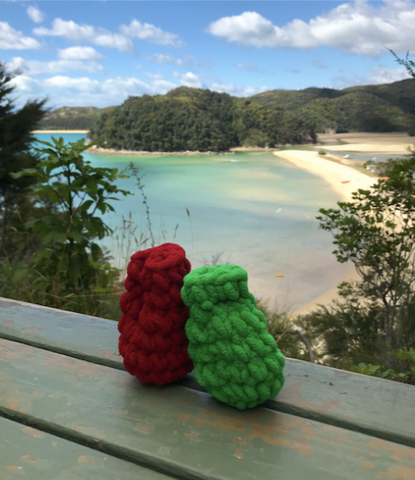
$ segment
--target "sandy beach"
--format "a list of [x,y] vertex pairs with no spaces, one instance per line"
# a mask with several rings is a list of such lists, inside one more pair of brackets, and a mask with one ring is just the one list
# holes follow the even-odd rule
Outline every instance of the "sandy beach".
[[[274,152],[274,154],[289,161],[298,167],[320,176],[346,201],[352,201],[352,193],[359,189],[370,189],[377,181],[377,177],[371,177],[351,167],[333,162],[320,156],[315,152],[290,150]],[[339,151],[353,151],[377,153],[385,153],[408,154],[407,147],[413,149],[414,145],[408,142],[409,137],[405,134],[348,134],[347,140],[353,140],[354,144],[334,146],[330,145],[330,150]],[[338,282],[333,288],[295,312],[292,316],[309,313],[319,305],[329,305],[334,299],[339,299],[337,288]],[[321,141],[330,141],[339,139],[346,141],[345,134],[334,135],[319,135]],[[354,267],[342,280],[352,282],[361,280]],[[349,183],[341,183],[348,179]]]
[[328,149],[335,151],[343,151],[345,150],[350,151],[361,152],[380,153],[403,154],[408,154],[407,148],[412,146],[409,144],[379,145],[373,144],[362,144],[354,143],[356,144],[338,145],[330,145]]
[[[164,155],[171,156],[176,155],[180,156],[189,155],[226,155],[233,154],[236,152],[232,151],[217,152],[211,151],[204,152],[196,151],[186,151],[164,152],[135,151],[126,150],[122,150],[108,149],[94,146],[86,150],[86,153],[108,155],[123,155],[146,156],[159,156]],[[85,144],[88,145],[88,143]]]
[[36,134],[42,133],[49,134],[69,134],[73,133],[78,134],[86,134],[90,131],[88,130],[36,130],[31,132],[31,133]]

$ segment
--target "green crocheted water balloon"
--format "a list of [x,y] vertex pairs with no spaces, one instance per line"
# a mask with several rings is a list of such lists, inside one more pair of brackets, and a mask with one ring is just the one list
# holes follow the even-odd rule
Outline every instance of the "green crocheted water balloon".
[[262,312],[257,309],[255,297],[248,291],[247,280],[247,272],[241,267],[234,265],[218,265],[210,267],[202,267],[194,270],[184,277],[184,284],[181,290],[182,300],[189,309],[189,317],[185,326],[186,335],[189,341],[188,352],[194,364],[194,372],[197,382],[217,399],[240,410],[252,408],[277,395],[284,384],[283,368],[285,364],[285,360],[274,339],[266,329],[266,320]]

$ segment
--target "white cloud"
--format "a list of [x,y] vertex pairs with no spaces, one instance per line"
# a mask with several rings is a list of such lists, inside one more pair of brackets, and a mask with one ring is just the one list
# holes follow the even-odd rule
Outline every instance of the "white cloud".
[[101,60],[105,58],[105,57],[98,53],[94,48],[90,47],[84,47],[78,46],[76,47],[72,47],[64,49],[58,49],[58,58],[62,60]]
[[23,73],[30,75],[54,74],[69,70],[76,71],[86,71],[90,73],[104,73],[104,68],[95,62],[85,62],[81,60],[66,60],[64,59],[55,61],[43,62],[34,60],[32,61],[27,61],[20,57],[14,57],[11,61],[7,62],[10,69],[21,69]]
[[8,23],[4,22],[0,22],[0,49],[6,50],[10,50],[37,49],[41,49],[41,44],[36,40],[32,38],[23,36],[22,32],[17,31],[12,28]]
[[59,89],[66,89],[79,92],[84,92],[92,93],[97,92],[100,85],[99,81],[95,80],[92,80],[87,77],[81,78],[72,78],[64,76],[57,76],[50,78],[43,81],[43,85],[47,87],[55,87]]
[[37,23],[41,23],[44,19],[45,15],[40,10],[33,6],[29,6],[27,10],[27,13],[33,22]]
[[228,93],[234,96],[242,97],[246,97],[250,96],[270,90],[270,88],[265,86],[261,87],[242,87],[232,84],[221,84],[214,82],[209,87],[209,89],[217,92],[224,93]]
[[386,52],[384,46],[389,48],[396,52],[407,52],[415,42],[415,5],[411,2],[384,0],[384,5],[377,7],[369,5],[363,0],[357,0],[353,3],[343,4],[329,11],[312,19],[307,23],[299,19],[295,19],[281,27],[276,26],[269,20],[254,12],[245,12],[238,16],[224,17],[212,23],[207,27],[206,32],[234,43],[247,46],[276,48],[281,47],[289,47],[305,49],[327,46],[354,54],[372,57],[377,57]]
[[20,94],[19,104],[16,101],[16,106],[22,107],[25,101],[32,99],[34,94],[38,97],[49,95],[50,103],[55,108],[62,106],[90,106],[105,107],[111,105],[121,105],[130,95],[139,96],[145,94],[165,94],[170,90],[179,86],[179,85],[163,79],[154,79],[147,83],[134,78],[122,77],[116,77],[102,81],[92,80],[87,77],[79,78],[71,78],[67,76],[55,76],[45,80],[34,79],[24,75],[15,77],[12,81],[16,87],[15,93]]
[[155,26],[147,23],[143,24],[133,18],[129,26],[125,25],[120,26],[120,33],[112,33],[100,27],[94,27],[90,25],[80,25],[72,21],[66,21],[56,17],[52,24],[52,29],[48,29],[44,27],[35,28],[32,32],[36,35],[45,36],[61,36],[69,39],[75,42],[88,41],[96,45],[109,48],[115,48],[122,52],[136,52],[132,39],[137,39],[144,40],[151,43],[180,47],[185,45],[178,35],[166,32]]
[[186,68],[194,66],[197,66],[205,68],[209,68],[212,62],[206,61],[201,61],[197,60],[194,56],[190,55],[184,55],[179,58],[176,58],[169,54],[154,54],[146,57],[145,56],[145,60],[158,64],[168,64],[175,65],[181,67]]
[[182,47],[186,45],[180,38],[178,35],[166,32],[159,28],[151,24],[140,22],[133,18],[129,26],[125,25],[121,25],[120,28],[121,33],[126,37],[131,38],[135,38],[156,44],[169,45],[176,47]]
[[201,80],[199,75],[191,72],[188,72],[184,74],[181,74],[177,72],[173,72],[174,76],[179,79],[181,85],[189,87],[198,88],[205,88],[202,81]]
[[36,94],[42,91],[41,85],[39,85],[38,81],[28,76],[24,75],[20,75],[15,77],[10,80],[10,85],[16,87],[16,90],[13,91],[13,93],[27,92],[31,94]]
[[258,72],[258,70],[254,65],[243,63],[238,63],[234,66],[238,67],[236,68],[245,69],[252,72]]
[[85,41],[89,41],[93,44],[108,48],[115,48],[122,52],[135,52],[135,48],[131,40],[120,34],[114,34],[102,28],[97,28],[87,25],[79,25],[72,21],[65,21],[57,17],[52,24],[53,28],[49,30],[45,27],[41,27],[33,29],[33,34],[41,36],[61,36],[69,39],[75,42]]

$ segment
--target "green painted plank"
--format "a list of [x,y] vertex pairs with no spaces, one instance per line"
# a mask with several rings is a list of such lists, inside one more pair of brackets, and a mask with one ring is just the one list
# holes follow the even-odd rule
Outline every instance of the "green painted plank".
[[123,369],[122,359],[118,355],[118,342],[119,334],[116,322],[94,317],[3,298],[0,297],[0,337],[16,341],[20,341],[43,348],[44,346],[52,351],[88,360]]
[[19,423],[0,417],[0,480],[12,480],[22,477],[27,480],[140,480],[172,480],[167,476],[83,446]]
[[114,452],[126,459],[144,466],[155,467],[162,473],[184,479],[260,480],[289,479],[329,480],[410,479],[415,478],[415,449],[347,430],[260,407],[241,412],[217,401],[208,394],[176,385],[158,386],[144,385],[123,371],[87,362],[7,340],[0,340],[0,414],[14,420],[99,450],[107,454]]
[[[415,387],[394,382],[352,373],[287,358],[285,370],[286,382],[277,398],[268,400],[264,405],[268,408],[364,433],[406,445],[415,446]],[[0,298],[0,337],[36,346],[67,355],[124,370],[122,359],[118,355],[118,339],[119,335],[116,322]],[[192,373],[183,380],[176,383],[205,393],[204,388],[197,383]],[[372,400],[367,402],[369,396]]]

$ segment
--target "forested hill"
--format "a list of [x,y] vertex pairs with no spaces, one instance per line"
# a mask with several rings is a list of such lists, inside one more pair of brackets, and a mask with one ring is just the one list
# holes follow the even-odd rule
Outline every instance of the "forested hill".
[[408,79],[388,84],[350,87],[342,90],[337,90],[326,88],[309,88],[297,91],[289,90],[274,90],[255,95],[249,98],[272,110],[278,106],[297,114],[313,125],[317,133],[322,133],[330,129],[340,132],[350,131],[377,132],[403,131],[415,135],[415,79]]
[[[94,138],[100,138],[120,148],[130,145],[141,145],[147,150],[174,148],[191,150],[197,145],[202,149],[216,149],[231,145],[262,145],[276,143],[300,143],[314,140],[314,132],[323,133],[327,131],[348,132],[358,131],[369,132],[381,132],[400,131],[415,135],[415,79],[408,79],[388,84],[350,87],[342,90],[314,87],[301,90],[273,90],[243,99],[204,90],[185,87],[176,88],[165,95],[136,97],[131,97],[121,106],[98,109],[94,107],[63,107],[47,114],[37,129],[93,129]],[[161,135],[165,135],[171,140],[161,141]],[[113,132],[116,138],[112,139],[109,132]],[[202,131],[208,135],[204,141]]]
[[39,124],[37,128],[40,130],[88,130],[97,122],[102,112],[107,110],[113,107],[102,108],[102,109],[95,107],[62,107],[53,111],[47,112],[45,116]]
[[237,98],[225,93],[219,93],[203,89],[180,87],[164,95],[134,97],[130,96],[122,105],[114,108],[109,112],[102,113],[97,123],[92,127],[88,136],[93,141],[100,141],[105,148],[151,151],[225,151],[232,147],[243,146],[274,146],[278,144],[287,144],[316,143],[316,136],[313,129],[299,115],[280,108],[269,109],[258,103],[247,99]]

